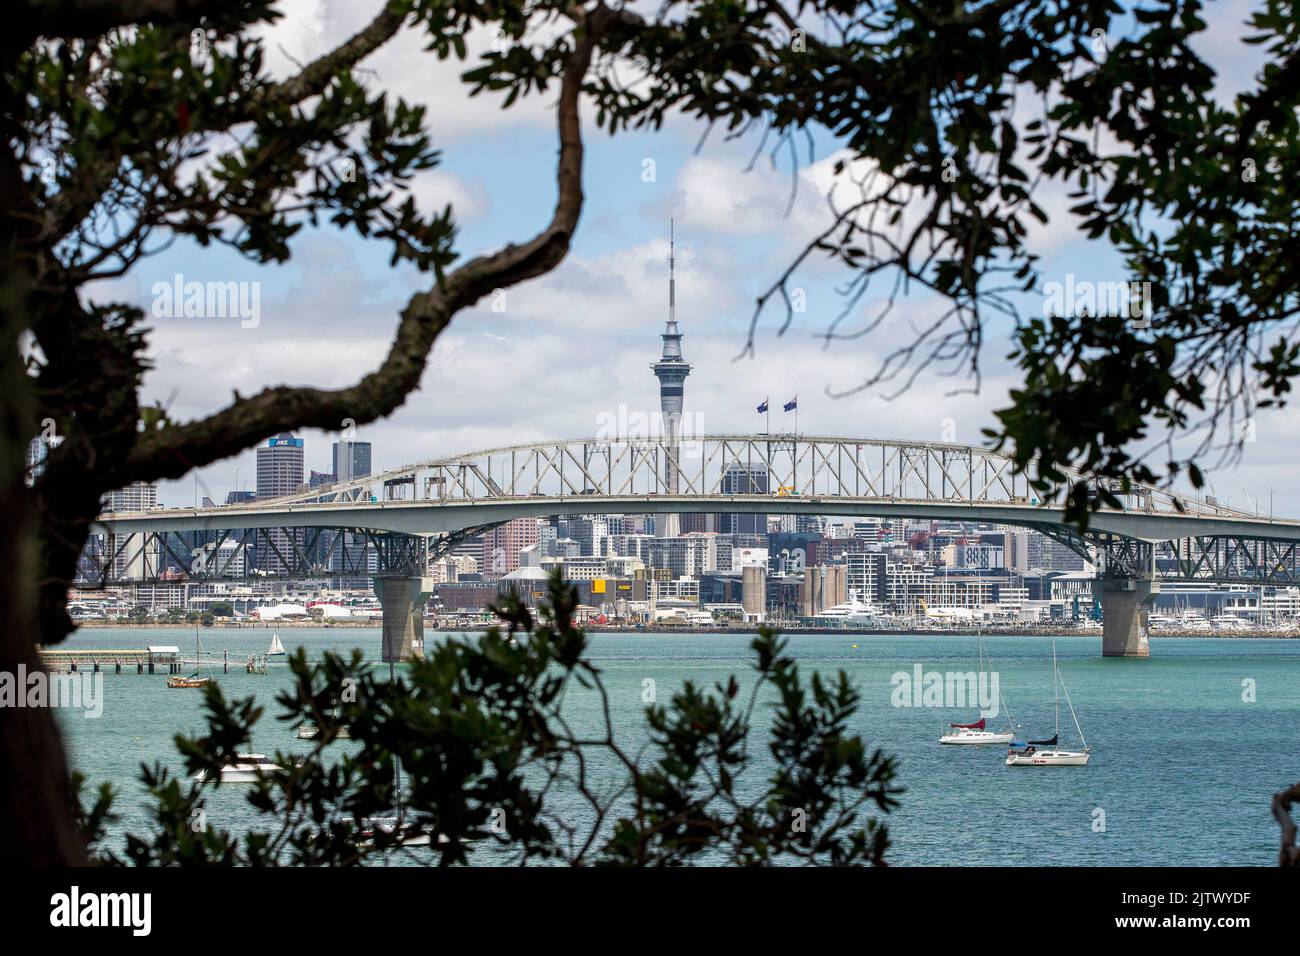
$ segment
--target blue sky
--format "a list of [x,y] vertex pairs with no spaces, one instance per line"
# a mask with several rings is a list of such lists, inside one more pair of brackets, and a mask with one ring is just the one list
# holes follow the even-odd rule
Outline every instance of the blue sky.
[[[834,289],[844,274],[816,263],[796,281],[808,291],[808,310],[782,340],[774,335],[781,313],[767,314],[755,357],[736,362],[755,297],[826,220],[822,194],[832,142],[819,142],[817,166],[804,165],[794,212],[784,215],[790,186],[789,159],[773,170],[764,157],[746,173],[757,139],[727,145],[715,134],[698,154],[699,126],[678,116],[662,132],[609,135],[588,126],[585,211],[570,256],[556,272],[508,292],[503,313],[484,304],[459,316],[437,344],[420,391],[387,420],[359,427],[358,437],[374,442],[376,469],[486,446],[594,434],[601,414],[657,409],[657,385],[651,371],[667,309],[667,221],[677,220],[679,313],[686,357],[695,367],[686,384],[686,406],[710,433],[762,430],[755,406],[767,394],[777,403],[799,394],[801,433],[939,440],[946,419],[954,420],[957,440],[974,444],[1016,380],[1006,363],[1005,326],[995,326],[983,352],[984,383],[980,395],[949,396],[954,381],[929,375],[892,402],[873,389],[839,400],[826,394],[858,383],[879,357],[911,335],[911,322],[934,312],[935,302],[916,298],[871,336],[825,348],[815,335],[841,307]],[[162,401],[181,420],[215,411],[236,388],[244,395],[273,384],[348,385],[380,361],[406,299],[429,281],[409,269],[390,269],[387,246],[324,230],[303,233],[287,266],[258,268],[227,252],[179,243],[94,294],[149,305],[151,284],[179,272],[188,279],[261,281],[262,320],[254,330],[227,319],[158,319],[150,341],[156,368],[146,379],[145,399]],[[555,140],[546,96],[503,112],[490,100],[469,98],[455,78],[464,65],[440,63],[423,53],[414,34],[400,37],[366,63],[371,81],[427,104],[434,143],[444,151],[443,165],[414,184],[413,193],[426,211],[452,200],[461,228],[457,249],[469,256],[530,237],[549,217],[554,194]],[[1219,497],[1248,508],[1274,488],[1277,513],[1300,514],[1300,494],[1288,464],[1300,421],[1283,411],[1262,415],[1241,467],[1210,476]],[[333,3],[293,0],[280,6],[289,14],[267,39],[271,69],[284,73],[352,34],[380,5],[378,0]],[[1113,251],[1075,237],[1064,215],[1069,202],[1050,190],[1041,201],[1056,218],[1032,237],[1048,279],[1070,272],[1099,282],[1123,278]],[[1226,91],[1248,78],[1253,67],[1238,39],[1245,3],[1213,3],[1209,54],[1222,64]],[[220,500],[238,484],[253,487],[254,452],[202,469],[197,491]],[[329,470],[331,434],[306,431],[308,468]],[[167,506],[190,503],[196,481],[164,484],[159,496]],[[646,159],[655,162],[655,182],[641,181]],[[473,51],[491,39],[470,37]],[[790,426],[778,412],[772,428]]]

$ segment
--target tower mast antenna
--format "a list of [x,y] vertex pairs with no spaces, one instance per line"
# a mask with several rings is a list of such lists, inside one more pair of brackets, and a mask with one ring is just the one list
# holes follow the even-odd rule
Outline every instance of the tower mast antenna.
[[670,219],[670,268],[669,301],[670,312],[669,323],[675,323],[675,227],[674,220]]

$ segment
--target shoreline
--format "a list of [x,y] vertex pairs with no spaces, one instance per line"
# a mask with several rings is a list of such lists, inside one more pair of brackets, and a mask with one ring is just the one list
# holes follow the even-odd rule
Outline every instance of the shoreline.
[[[1084,629],[1060,626],[907,628],[840,628],[808,627],[774,624],[782,635],[842,636],[872,636],[987,635],[1041,637],[1101,637],[1101,629]],[[585,633],[642,634],[685,634],[700,638],[715,635],[758,634],[758,625],[702,627],[680,626],[639,626],[588,625],[581,628]],[[380,622],[359,622],[256,622],[218,623],[201,629],[205,631],[236,630],[379,630]],[[1235,631],[1217,631],[1170,629],[1150,632],[1149,638],[1266,638],[1283,640],[1300,639],[1300,631],[1284,632],[1255,629]],[[98,622],[79,624],[75,631],[152,630],[190,630],[190,623],[119,623]],[[426,623],[425,631],[431,633],[479,633],[491,625],[485,624],[480,627],[442,627]]]

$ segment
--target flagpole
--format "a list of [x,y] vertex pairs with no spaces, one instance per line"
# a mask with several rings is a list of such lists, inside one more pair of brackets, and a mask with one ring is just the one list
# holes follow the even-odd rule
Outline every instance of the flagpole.
[[764,405],[765,409],[765,433],[770,435],[770,395],[765,401]]
[[796,437],[798,434],[798,426],[797,428],[798,418],[797,392],[794,398],[795,406],[795,426],[794,433]]

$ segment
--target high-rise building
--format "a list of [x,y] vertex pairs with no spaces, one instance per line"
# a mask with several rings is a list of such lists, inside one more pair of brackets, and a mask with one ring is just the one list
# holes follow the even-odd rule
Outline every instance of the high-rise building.
[[[769,491],[769,473],[766,465],[731,462],[725,467],[721,480],[721,494],[726,495],[766,495]],[[766,514],[724,513],[719,516],[718,531],[724,534],[767,534],[768,518]]]
[[482,537],[482,558],[479,564],[479,571],[486,577],[499,578],[518,569],[520,552],[525,548],[538,544],[539,538],[538,520],[534,518],[520,518],[509,521],[498,527],[484,533]]
[[[111,534],[106,536],[106,553],[113,555],[113,576],[120,580],[139,580],[161,571],[161,550],[156,541],[151,543],[145,534],[118,535]],[[156,483],[135,482],[123,488],[112,491],[103,498],[101,506],[105,512],[131,512],[152,510],[158,506]]]
[[[257,447],[256,497],[259,501],[293,493],[302,486],[304,478],[304,441],[288,432],[284,432],[267,440],[265,444]],[[272,529],[265,536],[267,542],[257,547],[257,569],[273,573],[283,573],[296,552],[291,540],[301,542],[301,531],[296,531],[292,539],[283,531]]]
[[[685,379],[692,367],[683,360],[681,345],[682,336],[679,332],[675,314],[675,239],[670,222],[670,237],[669,316],[663,338],[662,357],[651,367],[660,383],[660,401],[664,422],[667,451],[664,467],[664,483],[667,494],[676,494],[678,490],[678,465],[680,434]],[[680,532],[680,522],[676,514],[664,515],[662,530],[656,531],[659,537],[676,537]]]
[[304,473],[304,441],[288,432],[270,438],[264,445],[257,447],[256,495],[259,501],[296,492],[303,483]]
[[332,453],[334,481],[344,482],[370,475],[372,466],[372,443],[352,440],[334,441]]

